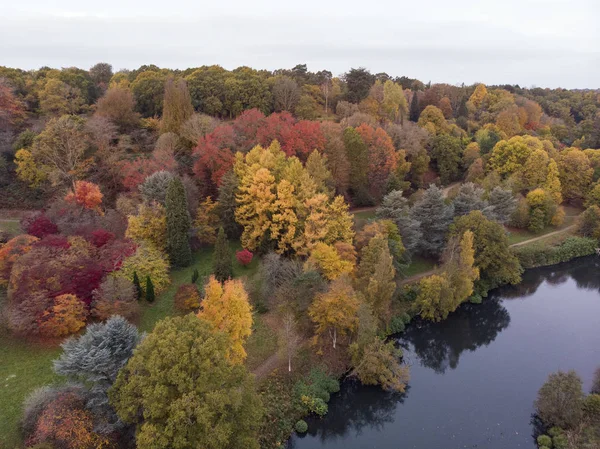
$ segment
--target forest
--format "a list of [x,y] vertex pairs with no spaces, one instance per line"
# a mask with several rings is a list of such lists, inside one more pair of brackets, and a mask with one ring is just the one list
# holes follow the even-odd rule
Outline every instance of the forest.
[[[305,65],[272,71],[240,67],[230,71],[215,65],[176,71],[151,65],[113,72],[111,65],[101,62],[89,69],[44,67],[31,72],[0,66],[0,330],[0,356],[8,361],[0,372],[9,381],[20,365],[37,367],[21,373],[28,387],[0,393],[0,403],[13,403],[0,417],[5,446],[44,449],[131,448],[275,448],[283,446],[292,432],[307,432],[306,415],[326,415],[328,401],[343,376],[403,393],[411,374],[392,338],[414,320],[443,320],[465,302],[482,303],[493,288],[520,282],[523,270],[595,253],[600,237],[600,91],[473,85],[434,84],[356,67],[337,77],[328,71],[310,72]],[[561,426],[576,446],[581,420]]]

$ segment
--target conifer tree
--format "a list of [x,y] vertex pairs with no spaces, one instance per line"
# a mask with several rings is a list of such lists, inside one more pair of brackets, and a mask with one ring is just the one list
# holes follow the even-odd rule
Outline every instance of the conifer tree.
[[187,202],[184,185],[179,178],[175,177],[170,183],[167,190],[166,199],[167,231],[167,251],[172,264],[176,266],[186,266],[190,264],[191,260],[191,251],[189,243],[189,231],[191,226],[191,222],[187,206]]
[[133,284],[135,288],[136,293],[136,297],[138,300],[141,299],[142,295],[142,290],[139,278],[137,274],[137,271],[134,271],[133,276]]
[[377,217],[391,220],[396,224],[406,250],[410,253],[414,253],[418,245],[420,239],[422,235],[420,229],[420,223],[411,217],[407,199],[403,197],[402,191],[398,190],[394,190],[385,196],[381,204],[376,211]]
[[149,302],[154,302],[155,299],[155,295],[154,286],[150,276],[146,276],[146,300]]
[[199,272],[197,268],[195,268],[192,275],[191,282],[192,284],[196,284],[199,278]]
[[219,230],[215,246],[213,266],[213,273],[215,277],[219,282],[223,282],[231,278],[233,269],[231,252],[230,251],[229,243],[227,239],[223,228],[221,227]]
[[411,101],[409,117],[410,121],[415,122],[417,122],[420,114],[418,96],[418,91],[414,91],[413,96]]
[[412,218],[421,223],[421,227],[422,237],[419,243],[420,249],[426,254],[438,257],[441,253],[445,243],[445,237],[453,218],[453,206],[445,204],[444,197],[441,189],[432,184],[425,192],[422,198],[415,204],[411,210],[411,214]]
[[369,164],[368,157],[368,148],[360,135],[356,129],[350,127],[344,130],[343,138],[350,167],[350,187],[357,203],[366,201],[368,179],[367,178],[367,168]]

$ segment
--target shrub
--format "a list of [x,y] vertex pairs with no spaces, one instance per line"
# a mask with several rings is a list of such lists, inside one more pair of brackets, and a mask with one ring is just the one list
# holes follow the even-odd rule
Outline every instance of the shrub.
[[567,436],[563,434],[560,434],[552,438],[553,448],[556,449],[567,449],[569,448],[569,444]]
[[197,268],[196,267],[193,271],[192,277],[191,278],[191,282],[192,284],[196,284],[199,278],[199,273]]
[[543,447],[548,447],[548,448],[552,447],[552,440],[550,436],[546,435],[541,435],[537,437],[537,443],[540,448]]
[[405,329],[405,324],[402,316],[394,316],[391,320],[389,325],[388,332],[386,332],[390,335],[400,333],[404,331]]
[[133,279],[134,271],[137,275],[141,282],[141,289],[145,294],[145,281],[147,276],[151,277],[157,294],[163,291],[170,283],[169,270],[169,264],[164,254],[160,251],[150,245],[143,244],[137,248],[134,254],[126,258],[123,262],[120,270],[116,271],[112,275],[118,277],[123,277],[129,280]]
[[236,258],[239,263],[244,267],[248,266],[251,262],[253,258],[253,253],[246,249],[242,249],[244,250],[237,251],[236,254]]
[[308,425],[304,420],[301,420],[297,421],[294,427],[297,433],[306,433],[308,429]]
[[91,233],[90,239],[90,243],[98,248],[102,247],[115,237],[114,234],[103,229],[97,229]]
[[174,304],[176,309],[186,313],[188,312],[197,310],[200,306],[201,299],[200,294],[196,285],[192,283],[193,284],[184,284],[180,285],[175,295],[174,300]]
[[26,234],[32,235],[40,239],[48,235],[54,234],[58,234],[58,228],[56,224],[50,220],[47,216],[43,214],[38,214],[33,220],[29,222],[27,227],[23,229],[28,233]]
[[317,368],[313,368],[310,373],[307,379],[298,381],[294,386],[294,395],[306,413],[315,413],[321,416],[325,415],[328,410],[327,403],[330,399],[330,394],[338,392],[340,388],[339,382],[333,377],[328,375],[321,369]]
[[11,273],[12,267],[19,257],[31,250],[33,243],[39,240],[36,237],[28,235],[20,235],[8,241],[5,245],[0,248],[0,286],[7,286]]
[[100,320],[105,320],[114,315],[119,315],[130,320],[138,314],[139,310],[139,306],[136,300],[136,291],[132,282],[124,278],[112,277],[108,277],[100,284],[99,288],[93,291],[92,315]]
[[74,295],[70,294],[64,294],[54,298],[53,305],[43,313],[41,322],[39,324],[39,331],[41,335],[53,337],[58,337],[68,335],[76,332],[85,326],[85,321],[88,313],[83,302]]
[[541,243],[519,246],[512,249],[513,252],[519,260],[523,268],[530,268],[555,264],[568,261],[575,258],[594,254],[597,244],[596,240],[585,237],[570,236],[557,246],[547,246]]

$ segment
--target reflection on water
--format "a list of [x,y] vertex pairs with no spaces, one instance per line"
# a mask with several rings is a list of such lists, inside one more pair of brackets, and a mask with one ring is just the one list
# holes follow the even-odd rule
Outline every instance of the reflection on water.
[[536,449],[533,437],[532,404],[538,389],[550,373],[558,369],[578,371],[589,388],[594,369],[600,364],[600,257],[590,257],[565,264],[525,272],[521,285],[498,289],[480,305],[466,304],[442,323],[416,321],[398,338],[405,351],[405,358],[411,366],[411,381],[406,393],[400,395],[361,385],[354,381],[344,381],[340,393],[333,396],[327,416],[323,419],[309,418],[309,433],[303,437],[293,436],[289,446],[295,449],[352,449],[381,448],[448,449],[470,447],[493,449],[519,448]]

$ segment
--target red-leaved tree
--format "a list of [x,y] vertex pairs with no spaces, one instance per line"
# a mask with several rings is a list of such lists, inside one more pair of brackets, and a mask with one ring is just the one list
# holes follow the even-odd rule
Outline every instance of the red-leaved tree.
[[236,254],[236,258],[239,263],[244,266],[246,266],[250,264],[253,258],[253,253],[247,249],[242,249],[244,250],[237,251]]

